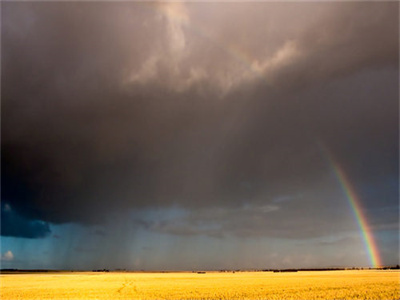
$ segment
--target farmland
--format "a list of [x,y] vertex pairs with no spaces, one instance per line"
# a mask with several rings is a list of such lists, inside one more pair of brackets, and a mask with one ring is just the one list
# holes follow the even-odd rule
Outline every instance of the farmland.
[[400,272],[392,270],[350,270],[348,271],[307,271],[282,273],[266,272],[228,272],[224,273],[210,272],[203,274],[185,272],[175,273],[146,273],[112,272],[108,273],[98,272],[71,272],[20,274],[1,274],[1,299],[400,299],[399,279]]

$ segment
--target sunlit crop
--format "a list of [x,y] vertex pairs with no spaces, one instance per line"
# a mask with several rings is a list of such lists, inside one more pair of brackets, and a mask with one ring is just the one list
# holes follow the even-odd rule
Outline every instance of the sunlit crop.
[[264,272],[228,272],[224,273],[214,272],[208,272],[204,274],[192,273],[113,273],[68,272],[62,273],[22,274],[1,274],[1,299],[396,299],[400,298],[399,278],[400,272],[392,270],[353,270],[351,271],[319,271],[284,273]]

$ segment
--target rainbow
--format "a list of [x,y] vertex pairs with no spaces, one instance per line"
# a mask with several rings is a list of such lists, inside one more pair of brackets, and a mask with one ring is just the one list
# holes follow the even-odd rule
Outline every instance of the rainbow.
[[336,177],[341,187],[347,198],[356,220],[360,231],[363,238],[364,243],[367,250],[372,267],[377,268],[381,267],[382,264],[378,249],[371,230],[368,224],[366,215],[362,212],[362,203],[355,191],[349,179],[343,169],[324,146],[320,144],[320,146],[328,159],[330,165],[333,170]]

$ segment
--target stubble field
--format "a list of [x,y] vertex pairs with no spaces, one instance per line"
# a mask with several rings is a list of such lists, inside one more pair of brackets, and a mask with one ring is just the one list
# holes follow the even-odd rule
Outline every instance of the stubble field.
[[227,273],[209,272],[205,274],[189,273],[104,273],[79,272],[59,273],[13,274],[1,274],[1,299],[167,299],[400,299],[400,272],[391,270],[356,270],[354,271],[319,271],[284,273],[262,272],[245,272]]

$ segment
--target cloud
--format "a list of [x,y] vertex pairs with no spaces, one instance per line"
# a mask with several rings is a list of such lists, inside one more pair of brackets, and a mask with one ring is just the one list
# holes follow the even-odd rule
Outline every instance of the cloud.
[[302,197],[301,193],[300,195],[289,195],[279,196],[273,199],[272,201],[275,203],[279,203],[291,201],[297,200],[302,198]]
[[[340,3],[288,3],[274,4],[262,3],[250,5],[245,3],[195,4],[167,3],[152,6],[160,20],[166,21],[163,45],[159,44],[150,48],[148,57],[143,61],[139,71],[135,68],[124,82],[128,84],[150,82],[167,86],[179,92],[206,83],[225,93],[252,81],[259,81],[274,87],[287,90],[301,88],[343,76],[349,75],[366,68],[374,68],[380,65],[397,66],[397,27],[393,26],[398,16],[394,13],[397,3],[348,3],[344,5]],[[377,40],[384,47],[376,47]],[[301,18],[296,12],[302,11]],[[212,6],[213,14],[208,13]],[[231,25],[234,18],[236,25]]]
[[318,245],[323,246],[327,246],[331,247],[335,245],[344,246],[351,244],[358,243],[360,242],[360,237],[358,236],[352,236],[348,237],[343,237],[329,240],[325,240],[318,242]]
[[185,36],[183,30],[183,25],[187,24],[189,21],[188,13],[184,4],[178,2],[174,3],[170,2],[171,3],[157,3],[156,5],[167,19],[168,23],[168,34],[170,43],[170,47],[171,51],[176,52],[180,52],[185,49],[186,43]]
[[1,261],[12,261],[14,258],[14,256],[11,250],[8,250],[8,251],[4,253],[1,257]]
[[43,221],[37,220],[32,220],[24,217],[19,214],[16,211],[12,210],[10,205],[2,203],[1,210],[1,236],[8,236],[26,238],[42,238],[50,235],[51,231],[48,223]]
[[[171,3],[159,5],[144,3],[10,3],[3,4],[2,125],[2,197],[11,207],[11,212],[2,206],[3,236],[40,237],[50,234],[49,223],[105,224],[114,217],[132,210],[144,211],[151,208],[167,209],[175,205],[187,210],[208,212],[180,219],[180,223],[153,223],[153,229],[184,234],[218,234],[226,231],[238,236],[257,235],[291,236],[291,230],[302,236],[318,235],[329,230],[332,203],[343,199],[331,178],[331,170],[316,144],[322,139],[340,162],[372,215],[371,219],[378,224],[389,222],[384,215],[374,213],[379,206],[397,204],[398,188],[391,182],[398,182],[398,3],[257,3],[203,4]],[[209,220],[216,228],[203,227],[199,221],[214,211],[227,211]],[[303,195],[292,201],[277,200],[284,195]],[[259,210],[242,210],[246,205]],[[260,219],[264,212],[269,217]]]
[[[270,80],[283,88],[296,88],[351,74],[366,68],[374,68],[380,65],[390,65],[395,66],[398,62],[398,40],[394,37],[398,32],[398,28],[392,23],[397,17],[389,11],[395,7],[391,5],[359,5],[355,3],[348,5],[341,5],[335,2],[326,10],[321,12],[320,16],[307,24],[305,29],[293,39],[288,41],[276,54],[272,61],[276,66],[269,75],[270,63],[265,63],[265,73]],[[385,46],[376,48],[376,41]]]
[[[357,232],[358,228],[350,210],[345,196],[334,193],[324,199],[314,191],[308,191],[302,201],[290,201],[280,202],[278,206],[274,201],[253,202],[240,207],[223,207],[219,208],[209,207],[181,211],[177,213],[166,212],[156,218],[146,218],[134,223],[141,228],[163,234],[181,236],[206,236],[214,238],[227,238],[231,237],[248,238],[265,238],[298,239],[302,240],[340,234],[344,232]],[[328,185],[329,183],[319,182],[315,185]],[[271,204],[263,204],[265,202]]]

